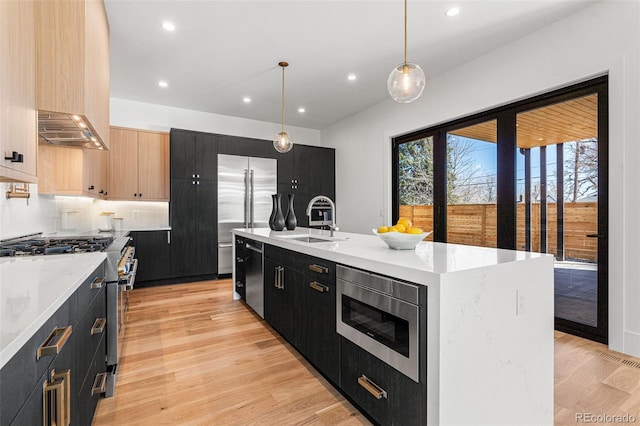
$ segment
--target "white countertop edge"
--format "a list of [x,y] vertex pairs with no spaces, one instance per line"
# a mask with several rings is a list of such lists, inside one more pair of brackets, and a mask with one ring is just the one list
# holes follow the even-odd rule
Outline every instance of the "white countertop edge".
[[[28,341],[46,322],[69,298],[102,262],[106,260],[106,254],[103,252],[95,252],[91,253],[82,253],[67,255],[65,257],[70,263],[74,263],[78,256],[83,256],[85,260],[94,258],[82,266],[87,266],[74,277],[75,281],[70,283],[65,291],[60,292],[59,296],[30,323],[19,335],[0,351],[0,368],[2,368]],[[26,256],[24,259],[28,261],[34,259]],[[6,266],[0,262],[0,268]]]
[[[543,257],[552,255],[539,253],[444,243],[422,242],[413,250],[393,250],[388,248],[384,242],[374,235],[357,234],[341,232],[334,232],[335,242],[319,243],[307,243],[291,240],[291,237],[307,235],[330,238],[330,231],[305,228],[298,228],[292,231],[272,231],[267,228],[255,228],[251,229],[234,229],[233,233],[282,248],[396,278],[423,285],[438,285],[442,274],[494,266],[503,263],[508,263]],[[496,261],[479,261],[474,264],[465,259],[469,265],[453,269],[445,262],[444,266],[424,264],[416,254],[420,252],[431,252],[434,264],[457,251],[464,252],[466,256],[495,257]]]

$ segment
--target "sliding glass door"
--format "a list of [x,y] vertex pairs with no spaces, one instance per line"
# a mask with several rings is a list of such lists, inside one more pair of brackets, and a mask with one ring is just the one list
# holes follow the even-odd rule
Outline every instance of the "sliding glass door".
[[607,245],[607,77],[597,79],[397,138],[393,139],[393,221],[406,216],[427,230],[433,230],[433,241],[549,253],[555,256],[555,298],[556,328],[606,343],[608,323]]

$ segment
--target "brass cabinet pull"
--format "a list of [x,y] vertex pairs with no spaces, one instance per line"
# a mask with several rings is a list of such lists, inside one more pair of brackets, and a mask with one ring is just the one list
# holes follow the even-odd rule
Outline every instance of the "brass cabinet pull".
[[369,379],[364,374],[358,378],[358,384],[374,396],[376,399],[387,398],[387,392]]
[[314,264],[312,264],[308,266],[309,270],[319,273],[323,274],[327,274],[329,272],[328,268],[320,265]]
[[104,393],[106,385],[107,374],[108,373],[104,372],[96,375],[91,391],[91,395],[95,395],[97,394]]
[[321,293],[328,293],[330,289],[329,288],[328,286],[321,284],[315,281],[313,281],[309,283],[309,286],[313,289]]
[[43,356],[53,355],[57,355],[61,351],[69,337],[71,336],[72,332],[72,326],[68,326],[64,328],[60,327],[54,328],[54,329],[47,338],[40,346],[37,350],[37,361]]
[[91,329],[91,335],[100,334],[102,334],[106,326],[106,318],[96,318],[96,319]]
[[66,370],[59,372],[51,371],[51,380],[43,383],[43,424],[46,426],[51,425],[70,426],[70,409],[71,389],[70,370]]
[[96,277],[93,281],[90,286],[91,289],[99,289],[103,287],[105,282],[105,278],[103,277]]

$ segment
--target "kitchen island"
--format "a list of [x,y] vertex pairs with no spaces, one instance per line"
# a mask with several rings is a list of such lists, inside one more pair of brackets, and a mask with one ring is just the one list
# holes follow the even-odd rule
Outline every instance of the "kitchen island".
[[[290,256],[308,256],[426,287],[426,303],[423,307],[426,326],[419,336],[426,341],[426,355],[420,357],[420,369],[426,370],[426,416],[428,424],[553,425],[553,256],[542,254],[441,243],[420,242],[414,250],[391,250],[377,236],[336,232],[332,237],[329,232],[299,228],[294,231],[272,231],[268,229],[235,229],[235,235],[288,251]],[[299,237],[311,237],[322,241],[304,242]]]

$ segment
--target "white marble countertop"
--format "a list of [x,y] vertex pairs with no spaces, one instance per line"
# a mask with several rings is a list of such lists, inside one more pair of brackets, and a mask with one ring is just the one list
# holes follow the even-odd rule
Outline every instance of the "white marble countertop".
[[57,310],[106,258],[106,254],[102,252],[89,253],[25,257],[0,258],[0,369],[4,366],[11,358]]
[[438,279],[439,275],[521,261],[550,255],[538,253],[443,243],[420,242],[414,250],[392,250],[379,238],[373,234],[369,235],[340,232],[334,232],[333,240],[328,242],[308,243],[293,240],[292,237],[308,235],[331,239],[329,231],[305,228],[297,228],[293,231],[273,231],[267,228],[254,228],[252,229],[234,229],[233,233],[276,246],[336,262],[345,264],[420,284],[433,284],[433,279]]

